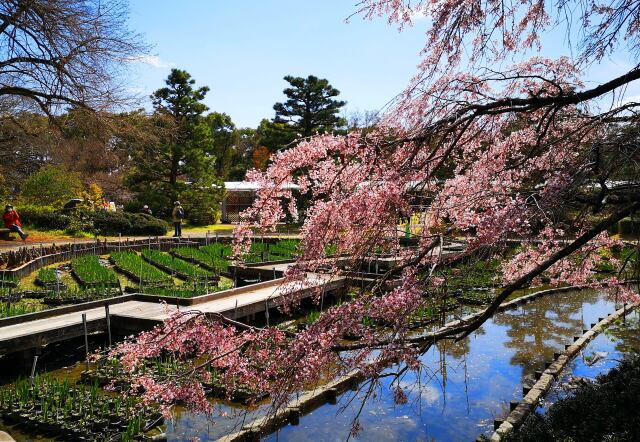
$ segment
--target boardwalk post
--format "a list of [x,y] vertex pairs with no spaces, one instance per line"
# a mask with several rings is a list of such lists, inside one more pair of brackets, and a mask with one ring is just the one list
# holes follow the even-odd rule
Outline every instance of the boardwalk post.
[[30,385],[32,388],[35,375],[35,372],[38,359],[38,355],[34,355],[30,376]]
[[323,312],[323,308],[325,292],[325,284],[323,284],[322,288],[321,297],[320,310],[321,314]]
[[85,350],[85,354],[86,370],[89,371],[89,359],[88,361],[89,351],[88,339],[87,324],[86,313],[83,313],[82,316],[83,328],[84,332]]
[[238,299],[236,298],[235,306],[234,311],[234,320],[237,320],[238,306]]
[[109,304],[105,304],[105,310],[106,322],[108,338],[108,343],[109,349],[112,345],[112,339],[111,332],[110,319]]
[[273,267],[273,278],[274,280],[277,279],[276,274],[276,269],[277,268]]
[[266,319],[267,327],[269,327],[269,314],[268,301],[269,300],[265,299],[265,315]]

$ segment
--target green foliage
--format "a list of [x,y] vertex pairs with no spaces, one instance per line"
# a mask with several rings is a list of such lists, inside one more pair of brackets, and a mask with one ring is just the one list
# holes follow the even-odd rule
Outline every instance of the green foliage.
[[167,274],[143,260],[139,255],[134,252],[128,251],[122,252],[115,252],[110,255],[111,259],[114,264],[137,282],[144,284],[159,285],[166,285],[172,283],[171,277]]
[[11,303],[6,303],[2,302],[4,303],[0,303],[0,318],[3,318],[32,313],[39,311],[43,308],[38,304]]
[[195,185],[189,186],[179,194],[179,198],[184,208],[188,220],[191,225],[208,225],[217,223],[220,215],[219,206],[224,191],[222,186],[209,182],[208,185]]
[[144,293],[147,294],[166,297],[189,298],[217,292],[224,289],[213,283],[207,285],[201,284],[186,284],[174,287],[150,287],[144,289]]
[[232,249],[231,245],[222,243],[214,243],[204,246],[200,247],[200,250],[214,257],[225,258],[232,256]]
[[640,420],[637,415],[640,403],[640,358],[636,355],[626,359],[616,368],[604,375],[599,376],[596,381],[581,387],[572,395],[552,405],[545,415],[536,414],[527,419],[522,427],[514,433],[508,435],[504,440],[513,442],[564,441],[635,441],[640,439]]
[[142,440],[141,432],[148,423],[151,428],[159,416],[156,409],[141,405],[131,396],[125,399],[102,392],[96,381],[87,386],[78,386],[67,378],[62,380],[37,374],[33,379],[19,379],[11,386],[3,387],[0,391],[0,414],[13,413],[12,419],[23,426],[31,428],[47,429],[47,433],[57,434],[59,440],[76,440],[81,439],[119,441]]
[[[216,145],[212,130],[222,129],[207,121],[202,115],[208,108],[201,102],[209,91],[207,87],[194,88],[195,81],[185,70],[173,69],[166,81],[166,87],[157,90],[152,96],[155,111],[153,117],[154,127],[158,135],[156,142],[143,142],[133,146],[131,151],[133,170],[126,180],[128,187],[136,193],[136,198],[140,205],[147,204],[157,215],[169,217],[175,200],[179,199],[192,211],[195,224],[205,223],[215,215],[211,213],[211,209],[216,208],[222,196],[222,181],[215,176],[215,155]],[[205,189],[209,190],[211,194],[206,194]],[[182,201],[182,196],[188,200]]]
[[203,279],[208,277],[210,278],[214,276],[214,274],[193,264],[181,260],[161,251],[150,249],[146,249],[142,251],[142,255],[151,262],[167,268],[176,273],[189,278],[190,279]]
[[283,91],[288,99],[283,103],[276,103],[273,108],[276,112],[275,123],[285,123],[296,133],[303,137],[307,137],[319,133],[331,132],[340,127],[346,125],[346,121],[337,114],[346,102],[335,99],[341,92],[329,84],[328,80],[310,75],[306,78],[289,76],[283,78],[291,85]]
[[259,145],[267,147],[270,152],[275,152],[289,145],[295,141],[298,136],[294,127],[283,122],[275,122],[267,119],[263,119],[257,129],[256,134],[258,138]]
[[23,184],[21,192],[21,199],[27,203],[55,206],[62,206],[70,199],[80,196],[84,188],[80,174],[75,172],[72,172],[60,166],[46,165],[37,172],[29,176]]
[[71,263],[73,271],[84,285],[98,285],[102,284],[107,285],[118,285],[118,280],[117,276],[112,270],[105,267],[101,264],[98,256],[92,255],[73,259]]
[[69,223],[69,216],[60,212],[55,210],[52,206],[42,205],[21,205],[16,207],[16,209],[19,213],[23,224],[36,228],[58,230],[64,230]]
[[230,116],[223,113],[213,112],[204,117],[204,122],[209,128],[213,141],[212,149],[210,153],[216,158],[215,165],[216,176],[226,179],[233,166],[241,161],[235,148],[236,137],[236,128]]
[[120,233],[124,235],[141,235],[162,236],[167,233],[169,226],[164,220],[146,214],[121,212],[96,211],[92,213],[94,227],[99,234],[108,235],[115,235]]
[[56,210],[50,206],[29,205],[17,207],[24,224],[34,228],[57,230],[64,230],[68,233],[74,233],[78,231],[87,231],[102,235],[143,235],[162,236],[167,233],[169,226],[165,221],[149,215],[137,213],[79,210],[65,213]]
[[219,272],[228,271],[229,261],[216,252],[216,250],[212,249],[210,245],[209,248],[198,249],[191,247],[181,247],[177,248],[172,251],[174,255],[189,261],[193,261],[205,266],[206,266]]
[[46,286],[50,285],[54,285],[58,283],[58,278],[55,270],[51,268],[43,267],[38,271],[37,279],[41,284]]

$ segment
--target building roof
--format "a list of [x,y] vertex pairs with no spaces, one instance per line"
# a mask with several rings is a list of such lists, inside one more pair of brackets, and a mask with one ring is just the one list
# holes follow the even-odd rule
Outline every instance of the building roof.
[[[260,184],[256,182],[239,181],[241,182],[233,181],[235,182],[224,182],[225,188],[228,192],[241,191],[255,191],[260,189]],[[300,186],[293,184],[289,184],[282,187],[288,190],[294,189],[298,189]]]

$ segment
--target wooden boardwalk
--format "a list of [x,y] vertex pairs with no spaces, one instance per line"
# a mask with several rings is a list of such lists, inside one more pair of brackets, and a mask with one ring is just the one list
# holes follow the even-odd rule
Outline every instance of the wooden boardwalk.
[[323,288],[327,292],[343,288],[347,280],[326,275],[310,273],[304,283],[290,283],[284,284],[282,280],[271,281],[241,288],[227,290],[190,299],[192,305],[182,306],[160,303],[153,297],[141,300],[139,295],[127,295],[124,301],[114,298],[118,303],[105,302],[101,304],[94,302],[86,309],[76,306],[73,312],[64,313],[69,309],[59,309],[60,313],[44,318],[29,320],[7,325],[0,324],[0,355],[21,350],[37,348],[50,343],[62,341],[84,335],[82,314],[86,314],[88,332],[106,331],[106,318],[104,304],[109,304],[110,320],[113,331],[122,334],[146,329],[166,319],[178,309],[185,310],[196,310],[207,313],[219,313],[229,317],[244,317],[261,312],[276,306],[279,298],[286,294],[293,294],[302,298],[311,296],[319,288]]

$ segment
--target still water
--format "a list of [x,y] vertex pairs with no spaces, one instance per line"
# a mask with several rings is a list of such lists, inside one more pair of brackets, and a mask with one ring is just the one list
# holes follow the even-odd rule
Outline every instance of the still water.
[[[391,378],[384,378],[373,391],[375,395],[362,404],[363,392],[347,392],[340,397],[337,405],[324,405],[302,418],[298,426],[288,425],[265,439],[271,441],[346,441],[357,415],[362,429],[352,440],[367,441],[473,441],[481,434],[491,434],[494,419],[507,415],[510,400],[521,400],[523,383],[532,385],[534,370],[543,370],[545,361],[551,360],[554,352],[560,351],[594,321],[616,310],[614,303],[602,292],[591,290],[556,294],[537,299],[516,309],[498,314],[475,333],[459,343],[444,342],[433,347],[421,357],[424,368],[418,373],[409,373],[400,381],[409,399],[405,405],[395,405],[390,387]],[[640,350],[639,322],[637,313],[631,313],[624,324],[614,325],[607,333],[599,335],[570,366],[558,384],[566,383],[570,375],[593,377],[610,369],[631,349]],[[167,427],[168,441],[188,441],[197,436],[202,441],[215,440],[263,414],[269,406],[266,404],[246,414],[246,409],[223,403],[218,403],[226,417],[216,415],[210,418],[183,411]],[[548,399],[553,401],[567,392],[555,387]],[[18,440],[38,440],[22,434],[16,434]],[[599,354],[597,362],[592,363],[595,353]],[[367,383],[360,386],[366,390]]]

